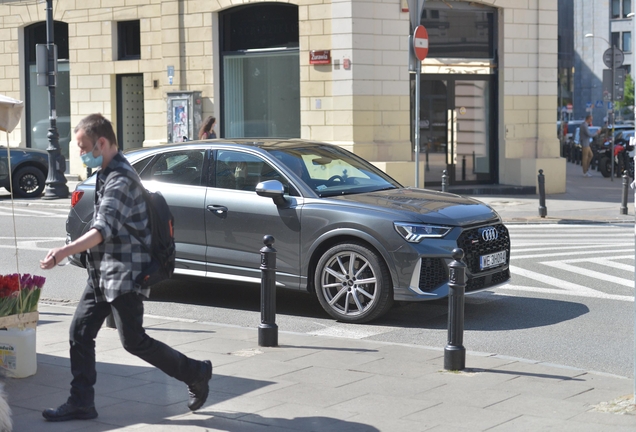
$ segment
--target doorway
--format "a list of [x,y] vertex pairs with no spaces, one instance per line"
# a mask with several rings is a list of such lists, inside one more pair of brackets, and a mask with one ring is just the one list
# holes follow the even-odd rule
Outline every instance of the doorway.
[[496,119],[496,113],[493,76],[489,75],[473,76],[459,75],[421,75],[420,115],[420,151],[424,154],[425,166],[425,187],[441,185],[443,170],[447,171],[450,185],[477,184],[492,184],[498,182],[497,164]]

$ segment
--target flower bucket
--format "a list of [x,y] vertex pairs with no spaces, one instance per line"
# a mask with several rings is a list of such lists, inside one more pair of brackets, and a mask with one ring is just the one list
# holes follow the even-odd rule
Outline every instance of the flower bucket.
[[22,378],[34,375],[37,371],[36,334],[35,328],[27,328],[21,329],[16,327],[14,328],[7,328],[0,330],[0,367],[8,377],[15,378]]
[[4,276],[0,275],[0,368],[8,377],[17,378],[27,377],[35,374],[37,370],[36,335],[36,328],[38,317],[37,307],[40,295],[45,279],[37,276],[13,274]]

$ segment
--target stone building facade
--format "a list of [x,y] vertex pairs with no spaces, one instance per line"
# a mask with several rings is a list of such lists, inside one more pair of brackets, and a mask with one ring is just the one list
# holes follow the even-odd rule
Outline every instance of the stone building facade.
[[[410,22],[405,0],[301,0],[282,2],[231,0],[55,0],[53,17],[59,62],[57,95],[60,142],[69,161],[70,174],[85,175],[72,140],[72,126],[89,113],[100,112],[114,121],[122,148],[156,145],[183,138],[172,133],[177,114],[187,114],[190,124],[182,130],[192,140],[202,118],[216,115],[219,137],[274,136],[324,141],[336,143],[371,161],[405,185],[414,184],[412,77],[408,65]],[[565,161],[559,157],[559,144],[555,130],[557,98],[557,2],[546,0],[506,0],[452,1],[426,0],[422,22],[429,30],[431,51],[422,64],[422,112],[418,123],[421,129],[420,186],[436,186],[440,181],[442,168],[450,171],[452,184],[499,184],[535,187],[539,168],[545,171],[547,193],[565,191]],[[0,93],[27,102],[22,124],[8,137],[13,146],[47,147],[38,131],[48,120],[46,88],[36,86],[35,45],[45,43],[45,4],[10,0],[0,4]],[[311,51],[329,51],[329,64],[310,64]]]

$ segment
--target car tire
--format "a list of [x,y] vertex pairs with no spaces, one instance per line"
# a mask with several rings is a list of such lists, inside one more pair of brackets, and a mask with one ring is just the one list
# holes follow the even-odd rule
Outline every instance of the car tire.
[[43,172],[37,168],[32,166],[27,166],[17,170],[13,176],[13,190],[14,196],[24,198],[30,198],[39,197],[43,192],[45,185],[45,177]]
[[[387,266],[382,258],[378,253],[359,243],[340,243],[327,250],[320,259],[317,265],[314,280],[318,299],[321,305],[328,314],[340,321],[350,323],[363,323],[376,319],[388,311],[393,303],[393,292],[390,274]],[[360,278],[366,282],[360,283]]]
[[602,175],[607,178],[611,176],[611,162],[609,157],[608,156],[604,156],[600,159],[599,164],[599,169]]

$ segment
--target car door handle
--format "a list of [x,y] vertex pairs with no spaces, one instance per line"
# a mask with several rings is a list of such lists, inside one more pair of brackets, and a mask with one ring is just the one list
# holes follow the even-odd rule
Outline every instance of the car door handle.
[[224,206],[218,205],[207,205],[207,210],[213,213],[218,216],[224,216],[227,214],[228,208]]

